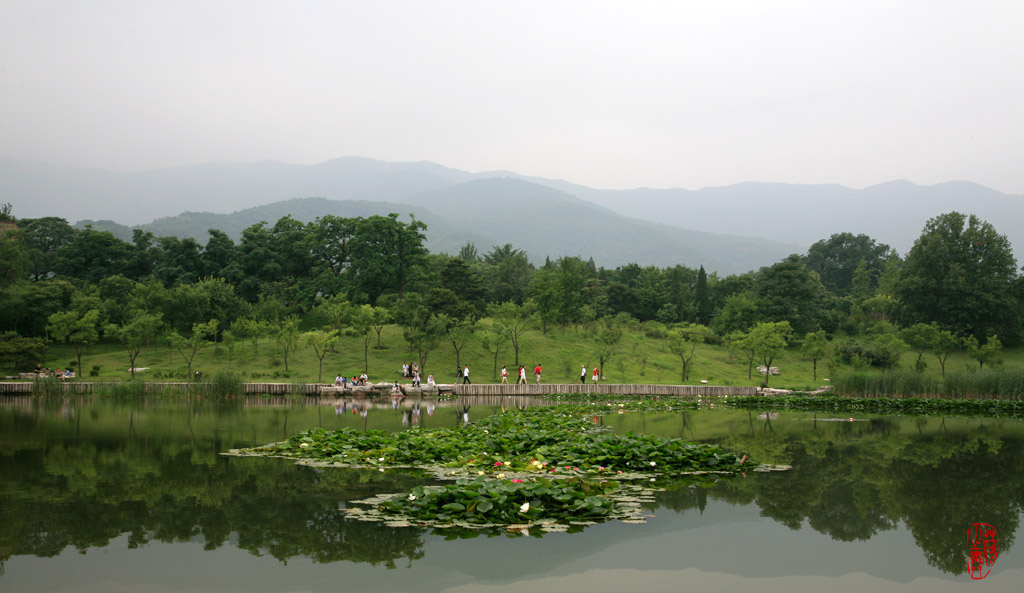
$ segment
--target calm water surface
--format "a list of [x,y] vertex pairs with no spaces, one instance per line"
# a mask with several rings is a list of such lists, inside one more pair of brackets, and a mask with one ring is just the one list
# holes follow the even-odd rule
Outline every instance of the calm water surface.
[[[885,417],[830,418],[808,412],[772,414],[720,409],[668,414],[618,414],[592,419],[611,428],[714,442],[761,460],[793,465],[791,472],[670,483],[657,496],[646,525],[606,523],[568,534],[479,534],[386,526],[347,520],[341,510],[350,501],[409,489],[424,478],[402,473],[301,467],[284,460],[221,456],[228,449],[278,441],[310,426],[415,430],[416,421],[387,403],[369,409],[365,418],[329,404],[280,400],[233,400],[228,403],[178,399],[117,402],[106,399],[37,400],[7,397],[0,404],[0,592],[56,591],[524,591],[732,591],[743,588],[761,591],[1018,591],[1024,576],[1024,561],[1013,544],[1024,510],[1024,425],[1023,421],[979,418]],[[987,578],[976,582],[967,574],[966,527],[981,521],[999,530],[1000,554]],[[440,403],[419,415],[424,427],[455,426],[456,414],[451,404]],[[495,411],[477,402],[470,412],[475,417]]]

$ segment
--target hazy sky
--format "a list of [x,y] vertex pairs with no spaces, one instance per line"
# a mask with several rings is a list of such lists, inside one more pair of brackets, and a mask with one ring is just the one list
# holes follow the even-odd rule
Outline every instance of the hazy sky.
[[0,0],[0,156],[117,170],[144,169],[214,161],[277,160],[308,165],[348,154],[392,161],[427,160],[469,171],[504,169],[603,188],[660,187],[697,188],[752,180],[865,186],[900,178],[924,185],[965,178],[1010,193],[1024,194],[1024,3],[1019,0],[695,1],[364,1]]

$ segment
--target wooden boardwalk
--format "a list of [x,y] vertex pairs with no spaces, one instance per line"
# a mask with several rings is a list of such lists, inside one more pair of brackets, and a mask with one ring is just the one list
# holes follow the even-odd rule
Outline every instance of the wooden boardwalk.
[[[426,387],[420,390],[407,385],[400,385],[406,395],[435,395],[439,392],[459,396],[530,396],[560,394],[647,395],[698,397],[757,395],[758,387],[690,385],[616,384],[567,384],[441,384],[432,390]],[[242,383],[242,390],[244,395],[290,395],[295,394],[335,396],[363,396],[378,393],[390,395],[390,384],[379,384],[342,390],[333,385],[313,383]],[[125,383],[72,381],[56,384],[64,393],[73,394],[91,393],[125,386]],[[155,394],[170,390],[184,392],[203,389],[203,383],[177,382],[145,382],[142,387],[146,394]],[[32,394],[33,382],[0,382],[0,394]]]

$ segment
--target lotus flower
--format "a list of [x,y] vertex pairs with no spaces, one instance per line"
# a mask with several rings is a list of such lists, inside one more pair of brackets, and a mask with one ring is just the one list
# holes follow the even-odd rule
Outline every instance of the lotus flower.
[[526,502],[520,506],[520,512],[523,513],[527,513],[529,510],[530,506],[529,502]]

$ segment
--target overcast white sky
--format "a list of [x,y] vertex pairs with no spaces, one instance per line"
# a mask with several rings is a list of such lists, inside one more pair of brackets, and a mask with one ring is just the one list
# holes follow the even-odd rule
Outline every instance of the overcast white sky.
[[504,169],[603,188],[662,187],[696,188],[754,180],[865,186],[900,178],[924,185],[965,178],[1010,193],[1024,194],[1024,3],[1019,0],[695,1],[375,1],[133,0],[0,0],[0,156],[117,170],[145,169],[206,162],[276,160],[307,165],[350,154],[392,161],[427,160],[469,171]]

